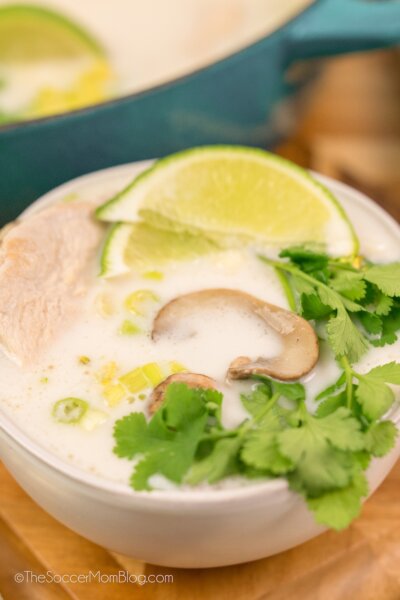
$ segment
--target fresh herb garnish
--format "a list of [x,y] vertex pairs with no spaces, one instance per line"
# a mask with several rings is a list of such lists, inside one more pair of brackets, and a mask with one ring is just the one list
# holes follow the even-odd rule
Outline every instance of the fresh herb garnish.
[[148,423],[142,413],[134,413],[116,422],[114,433],[116,444],[114,451],[118,456],[138,460],[131,479],[131,486],[136,490],[152,489],[150,477],[159,473],[177,484],[197,485],[201,482],[213,483],[232,475],[269,478],[285,477],[291,489],[304,497],[317,522],[335,529],[345,528],[360,512],[362,498],[369,494],[365,472],[373,457],[382,457],[394,447],[398,431],[394,422],[382,419],[393,405],[395,397],[390,385],[400,385],[400,363],[391,362],[361,373],[353,366],[370,347],[395,343],[400,325],[400,264],[374,265],[356,260],[333,259],[323,253],[300,247],[281,251],[282,262],[260,257],[265,262],[277,270],[292,309],[298,311],[304,318],[315,321],[322,335],[325,327],[327,339],[342,371],[339,378],[315,397],[316,409],[312,414],[306,406],[305,389],[301,383],[284,383],[260,375],[251,377],[258,382],[250,393],[241,395],[242,403],[250,417],[233,429],[224,429],[220,418],[222,395],[213,389],[192,389],[181,383],[172,383],[167,389],[164,402]]
[[[120,457],[131,459],[137,456],[142,456],[135,469],[131,479],[131,486],[139,490],[152,489],[148,479],[153,475],[160,474],[174,482],[180,483],[194,460],[196,450],[212,419],[217,406],[221,403],[221,394],[213,390],[191,389],[183,384],[173,384],[167,389],[165,402],[161,409],[156,412],[151,420],[147,423],[143,413],[133,413],[115,423],[114,436],[117,443],[114,451]],[[212,406],[208,407],[209,402]]]
[[357,362],[371,345],[378,346],[394,343],[397,338],[397,332],[400,328],[400,263],[377,265],[367,263],[359,265],[360,260],[333,259],[323,253],[313,251],[303,247],[295,247],[281,251],[280,257],[288,260],[275,261],[262,256],[261,260],[273,267],[287,280],[285,288],[289,303],[293,308],[293,297],[298,312],[306,319],[324,323],[331,348],[337,358],[346,357],[351,364]]
[[[250,417],[234,429],[224,429],[219,417],[222,395],[214,390],[192,389],[181,383],[173,383],[168,387],[163,405],[147,424],[143,413],[133,413],[116,422],[114,433],[116,444],[114,451],[118,456],[130,459],[139,458],[131,478],[131,486],[137,490],[152,490],[150,477],[158,473],[176,483],[194,485],[203,481],[214,483],[231,475],[272,478],[285,477],[292,489],[303,496],[319,523],[338,529],[347,526],[360,510],[362,497],[367,494],[367,484],[364,473],[372,456],[383,456],[393,447],[397,433],[393,422],[368,419],[362,411],[346,407],[346,378],[342,376],[337,385],[343,398],[323,414],[318,411],[314,416],[306,409],[304,388],[300,383],[286,384],[257,375],[259,382],[249,394],[242,395],[242,402]],[[368,374],[362,377],[367,381],[378,379],[394,381],[400,376],[400,365],[391,364],[383,366],[379,376]],[[335,385],[320,395],[320,407],[332,401],[330,394],[337,390]],[[354,405],[360,385],[353,384]]]
[[[400,363],[391,362],[374,368],[367,373],[361,374],[354,370],[344,357],[341,362],[344,369],[344,374],[336,385],[335,389],[340,391],[338,395],[343,403],[351,410],[356,410],[358,414],[361,412],[363,416],[369,423],[379,419],[387,413],[394,401],[395,397],[393,391],[388,384],[400,385]],[[319,411],[331,398],[324,399],[324,403],[319,406]],[[324,397],[323,391],[318,398]]]

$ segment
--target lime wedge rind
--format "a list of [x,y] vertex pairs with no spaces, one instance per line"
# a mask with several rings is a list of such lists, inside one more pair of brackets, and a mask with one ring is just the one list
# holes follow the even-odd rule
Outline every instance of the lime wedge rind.
[[100,277],[108,277],[122,275],[129,272],[130,268],[125,260],[125,254],[124,250],[129,242],[132,231],[132,225],[127,223],[117,222],[111,226],[106,236],[101,254],[100,263]]
[[[239,222],[232,230],[221,227],[221,221],[203,218],[201,199],[198,204],[197,221],[189,214],[176,216],[173,212],[174,204],[169,201],[174,194],[174,177],[179,176],[181,170],[188,166],[192,168],[204,161],[211,167],[213,161],[229,160],[235,168],[234,162],[266,168],[288,181],[290,186],[296,185],[303,194],[309,194],[317,207],[323,207],[329,214],[329,239],[324,241],[324,245],[336,255],[357,254],[359,246],[356,234],[343,208],[331,192],[322,184],[314,179],[308,172],[287,160],[260,149],[237,146],[206,146],[183,151],[161,159],[134,179],[127,187],[100,207],[96,213],[99,219],[111,222],[121,220],[128,221],[137,219],[138,215],[153,226],[174,231],[186,231],[207,236],[211,239],[221,240],[224,236],[228,244],[235,238],[278,247],[295,243],[309,243],[321,241],[312,239],[302,239],[300,234],[273,239],[266,239],[264,232],[241,227]],[[146,196],[150,191],[159,190],[160,200],[156,197],[156,208],[150,205]]]

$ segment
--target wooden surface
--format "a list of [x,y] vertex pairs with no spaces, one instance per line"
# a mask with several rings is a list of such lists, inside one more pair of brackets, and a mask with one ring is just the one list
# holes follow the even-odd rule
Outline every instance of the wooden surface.
[[[199,571],[160,568],[111,553],[85,540],[59,524],[38,507],[18,486],[0,464],[0,592],[6,600],[64,600],[72,598],[90,600],[121,600],[129,598],[163,600],[400,600],[400,462],[375,495],[367,502],[362,515],[349,529],[339,534],[330,532],[295,549],[270,558],[239,566]],[[327,63],[319,81],[309,96],[304,117],[292,139],[281,146],[277,151],[299,163],[347,182],[373,197],[400,220],[400,58],[394,50],[336,59]],[[15,583],[15,573],[26,571],[44,575],[48,570],[59,576],[66,576],[99,572],[106,577],[117,574],[121,570],[137,576],[160,575],[173,575],[173,582],[140,584],[100,583],[95,579],[90,583]]]

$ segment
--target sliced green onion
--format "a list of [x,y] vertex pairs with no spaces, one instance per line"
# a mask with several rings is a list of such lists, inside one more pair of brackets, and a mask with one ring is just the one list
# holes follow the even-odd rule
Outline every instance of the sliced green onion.
[[124,320],[119,329],[119,333],[123,335],[135,335],[139,333],[141,333],[141,331],[140,327],[133,322],[129,320]]
[[159,302],[159,297],[151,290],[144,289],[140,289],[133,292],[127,296],[124,302],[124,305],[127,310],[133,314],[140,316],[144,315],[143,311],[146,304]]
[[164,275],[162,272],[158,271],[148,271],[142,274],[144,278],[153,280],[160,281],[164,279]]
[[75,424],[79,422],[88,410],[89,404],[85,401],[81,399],[72,397],[68,397],[58,401],[54,404],[52,412],[53,417],[60,423]]

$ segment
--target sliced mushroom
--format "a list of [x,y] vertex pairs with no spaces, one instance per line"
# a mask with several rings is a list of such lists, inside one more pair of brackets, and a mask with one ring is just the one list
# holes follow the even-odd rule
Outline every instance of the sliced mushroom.
[[201,374],[183,372],[174,374],[171,375],[164,380],[156,387],[154,389],[150,397],[150,402],[149,411],[151,415],[158,410],[164,400],[167,387],[172,383],[177,382],[185,383],[188,387],[193,388],[216,389],[216,382],[209,377]]
[[208,289],[181,296],[167,303],[157,314],[153,324],[152,337],[155,341],[163,336],[172,334],[185,324],[190,323],[191,316],[196,312],[201,310],[230,308],[253,315],[264,322],[266,326],[276,332],[280,337],[283,347],[280,354],[271,358],[260,357],[255,360],[242,356],[233,360],[228,369],[227,376],[231,379],[245,379],[254,374],[267,375],[282,380],[296,380],[308,373],[315,365],[318,359],[319,351],[317,337],[312,327],[306,320],[291,312],[266,302],[242,291],[229,289]]

